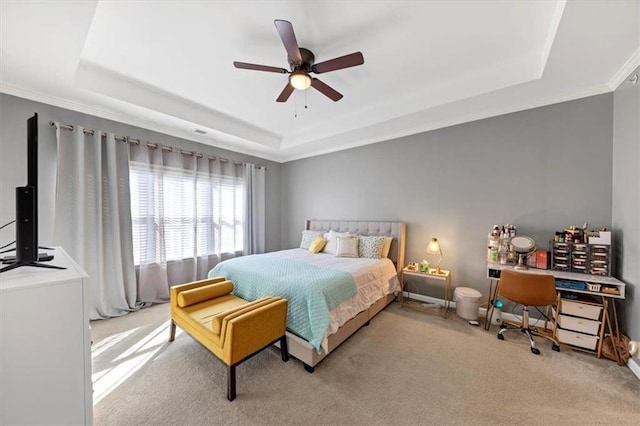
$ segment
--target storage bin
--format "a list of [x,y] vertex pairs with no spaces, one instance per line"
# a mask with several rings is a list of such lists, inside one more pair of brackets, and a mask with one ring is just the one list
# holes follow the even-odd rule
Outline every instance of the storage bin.
[[586,349],[595,350],[598,342],[598,336],[584,334],[570,331],[558,328],[557,331],[557,337],[560,342],[584,348]]
[[583,318],[564,315],[559,315],[558,322],[558,326],[564,329],[592,335],[597,335],[599,331],[600,327],[600,321],[591,320]]
[[479,311],[480,301],[482,294],[478,291],[474,289],[465,287],[456,287],[454,291],[453,298],[456,304],[456,314],[462,318],[471,321],[477,321],[479,316]]
[[586,285],[588,290],[590,291],[599,292],[601,288],[601,284],[592,283],[588,283],[587,281]]
[[573,301],[562,299],[560,313],[571,315],[594,320],[599,320],[602,309],[602,305],[583,302]]

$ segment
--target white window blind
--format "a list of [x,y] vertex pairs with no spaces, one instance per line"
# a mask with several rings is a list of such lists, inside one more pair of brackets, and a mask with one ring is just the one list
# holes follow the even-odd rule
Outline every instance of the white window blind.
[[136,265],[158,262],[158,258],[168,261],[243,251],[244,236],[244,187],[242,178],[182,169],[173,167],[143,164],[131,161],[130,168],[131,205],[133,230],[134,261]]

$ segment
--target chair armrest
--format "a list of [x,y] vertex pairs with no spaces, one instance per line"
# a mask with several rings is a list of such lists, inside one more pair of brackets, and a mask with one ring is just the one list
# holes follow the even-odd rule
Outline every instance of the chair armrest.
[[271,303],[279,298],[271,297],[263,297],[265,298],[258,299],[252,302],[248,302],[244,304],[213,315],[212,322],[212,330],[215,334],[223,336],[221,344],[224,344],[224,337],[226,328],[229,321],[230,320],[244,314],[252,311],[259,307]]
[[221,331],[221,338],[224,339],[223,348],[225,358],[234,364],[280,338],[285,334],[288,300],[279,298],[273,298],[266,304],[254,307],[247,312],[236,315],[232,315],[223,322],[223,327]]
[[[172,307],[178,307],[178,302],[179,294],[185,291],[196,289],[226,281],[226,278],[222,277],[214,277],[189,283],[172,286],[170,289],[170,299]],[[223,294],[229,293],[230,291]]]

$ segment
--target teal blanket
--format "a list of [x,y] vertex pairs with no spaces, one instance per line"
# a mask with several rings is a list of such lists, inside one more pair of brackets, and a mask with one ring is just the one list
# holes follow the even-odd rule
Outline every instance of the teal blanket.
[[349,273],[286,259],[280,259],[272,256],[250,255],[224,261],[209,271],[208,277],[223,276],[234,282],[234,294],[246,300],[252,301],[267,296],[279,296],[288,300],[287,329],[304,338],[319,352],[325,334],[330,324],[330,311],[347,299],[355,295],[357,291],[353,277]]

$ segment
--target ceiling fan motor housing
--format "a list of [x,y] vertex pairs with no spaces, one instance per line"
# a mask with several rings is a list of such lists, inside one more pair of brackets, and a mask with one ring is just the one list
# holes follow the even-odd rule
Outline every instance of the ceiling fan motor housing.
[[289,57],[287,58],[290,65],[291,71],[302,71],[307,73],[311,72],[314,64],[315,58],[314,54],[309,50],[303,47],[299,48],[302,59],[302,63],[298,63]]

